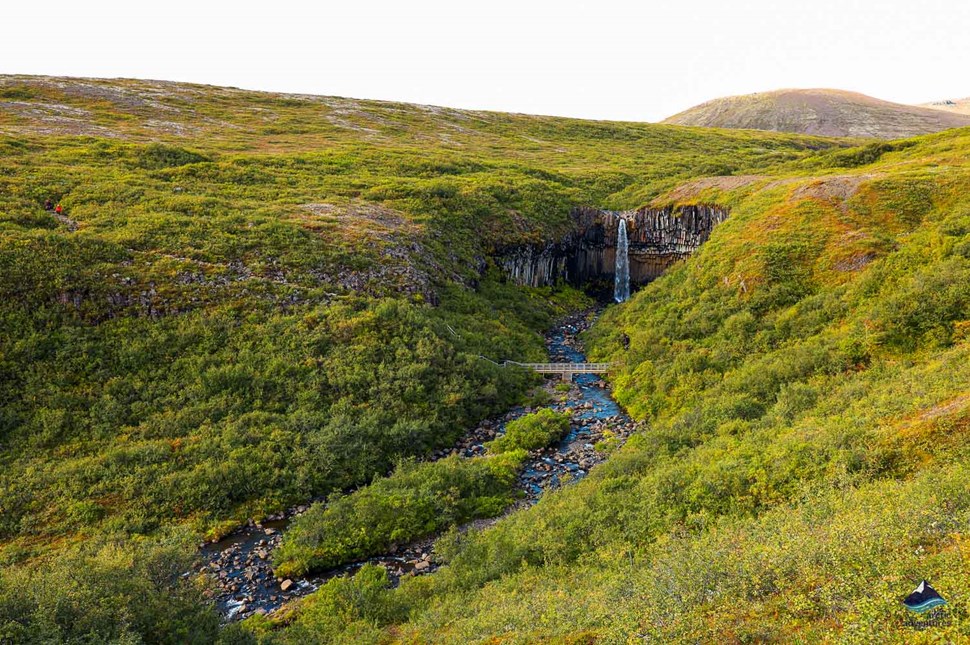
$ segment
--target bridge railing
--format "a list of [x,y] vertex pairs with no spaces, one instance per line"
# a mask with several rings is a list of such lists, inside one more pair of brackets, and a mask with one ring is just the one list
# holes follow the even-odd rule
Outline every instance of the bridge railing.
[[611,363],[522,363],[514,361],[505,361],[505,365],[514,365],[540,372],[551,373],[601,373],[609,371]]

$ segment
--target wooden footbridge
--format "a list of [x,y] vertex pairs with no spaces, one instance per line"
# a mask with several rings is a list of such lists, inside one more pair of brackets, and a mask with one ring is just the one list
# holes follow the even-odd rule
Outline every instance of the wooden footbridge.
[[608,372],[611,365],[610,363],[523,363],[512,361],[505,361],[502,365],[507,366],[511,365],[526,368],[544,374],[552,374],[561,375],[564,381],[571,381],[574,374],[599,374]]

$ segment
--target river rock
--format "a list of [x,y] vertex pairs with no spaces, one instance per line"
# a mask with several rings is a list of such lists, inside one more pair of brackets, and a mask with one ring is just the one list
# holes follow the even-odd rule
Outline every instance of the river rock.
[[[637,429],[638,425],[623,414],[598,417],[604,410],[613,411],[610,407],[599,406],[592,400],[594,388],[609,388],[605,382],[598,380],[588,384],[572,384],[568,393],[553,393],[554,409],[575,412],[569,442],[531,451],[524,469],[516,478],[528,499],[520,505],[527,506],[536,502],[545,490],[555,489],[572,478],[579,478],[605,457],[592,448],[606,428],[622,439]],[[235,605],[222,607],[224,613],[232,610],[234,619],[243,618],[260,608],[271,613],[288,599],[308,593],[319,585],[287,579],[274,578],[268,564],[271,553],[281,542],[281,531],[252,520],[239,532],[245,540],[212,555],[204,570],[210,575],[221,578],[217,602]],[[436,568],[429,551],[430,539],[403,545],[395,545],[376,561],[385,566],[396,582],[402,575],[425,575]],[[482,443],[501,434],[505,423],[530,411],[518,408],[481,423],[449,448],[437,449],[431,454],[432,459],[457,454],[469,457],[484,452]],[[266,516],[264,522],[282,519],[307,512],[309,504],[292,507],[278,517]],[[560,350],[547,340],[553,360],[569,359]],[[563,346],[579,346],[570,335],[561,342]],[[332,574],[349,571],[345,568]],[[549,381],[547,391],[554,386]]]

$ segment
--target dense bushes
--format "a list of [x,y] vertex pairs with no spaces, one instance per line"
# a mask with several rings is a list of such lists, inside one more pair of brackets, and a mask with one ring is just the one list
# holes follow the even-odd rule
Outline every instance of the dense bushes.
[[955,322],[966,320],[970,305],[970,260],[963,257],[952,257],[939,264],[916,272],[901,279],[896,290],[882,299],[874,309],[871,321],[881,334],[880,341],[907,350],[913,350],[924,340],[937,345],[949,345],[952,341]]
[[[622,643],[633,633],[656,642],[765,641],[842,641],[910,643],[926,637],[950,641],[965,640],[970,624],[962,609],[967,598],[962,582],[969,573],[961,529],[970,519],[967,465],[957,464],[931,468],[911,480],[820,490],[792,506],[784,505],[756,518],[726,518],[714,523],[699,517],[661,536],[654,544],[634,544],[620,535],[586,551],[582,561],[522,568],[473,592],[443,584],[447,569],[423,585],[405,583],[397,593],[384,593],[385,606],[411,608],[433,592],[434,603],[424,602],[424,611],[410,613],[410,621],[384,632],[402,641],[481,642],[500,634],[512,641],[555,642],[581,638]],[[921,630],[909,625],[913,618],[899,602],[925,577],[950,601],[942,625]],[[367,614],[371,627],[382,624],[380,613]]]
[[877,142],[846,150],[833,152],[823,157],[823,162],[830,167],[839,168],[853,168],[872,164],[880,160],[884,154],[900,150],[915,145],[915,141],[900,141],[898,142]]
[[217,613],[205,602],[201,582],[184,577],[193,562],[195,541],[189,535],[159,537],[151,541],[99,538],[60,553],[56,559],[33,568],[0,568],[0,642],[9,643],[216,643],[241,643],[250,640],[236,628],[223,629]]
[[318,643],[379,642],[382,638],[382,627],[389,623],[403,620],[407,614],[408,604],[400,597],[390,593],[390,582],[385,568],[366,563],[352,578],[343,576],[330,579],[316,592],[302,603],[298,616],[285,631],[274,631],[272,622],[257,615],[247,621],[246,628],[251,632],[259,635],[263,641],[275,643]]
[[569,429],[570,414],[566,412],[557,412],[551,408],[544,408],[536,412],[522,416],[507,423],[504,434],[491,442],[486,447],[496,453],[504,453],[517,450],[529,451],[548,446],[563,436]]
[[[911,641],[915,633],[898,601],[926,577],[957,607],[963,603],[959,581],[966,574],[962,528],[967,520],[967,438],[970,431],[970,302],[966,293],[967,172],[957,164],[931,179],[920,170],[886,167],[884,175],[845,198],[818,191],[818,180],[791,179],[792,187],[734,194],[732,215],[690,261],[675,267],[622,306],[608,310],[586,338],[591,359],[613,361],[615,394],[646,427],[579,483],[544,497],[534,508],[509,516],[486,531],[444,536],[435,550],[447,564],[425,581],[405,581],[399,589],[381,591],[386,606],[407,608],[407,619],[362,612],[355,621],[401,641],[476,642],[501,634],[509,640],[549,641],[587,638],[622,641],[637,633],[657,641],[810,640]],[[946,144],[942,134],[894,154],[893,164],[938,150],[948,159],[953,145],[967,146],[966,136]],[[948,624],[919,635],[958,641],[969,632],[964,611],[951,611]]]
[[[189,147],[138,114],[50,85],[13,95],[76,106],[120,140],[29,135],[0,143],[0,640],[192,642],[215,640],[216,621],[183,573],[192,544],[169,545],[161,527],[179,522],[210,535],[313,496],[373,484],[316,509],[293,527],[294,562],[323,567],[497,509],[508,502],[514,453],[478,460],[409,466],[382,480],[397,459],[450,444],[472,421],[517,402],[531,379],[479,358],[541,358],[540,330],[556,311],[548,290],[522,291],[483,274],[489,252],[502,244],[559,238],[571,205],[635,208],[701,171],[775,175],[728,193],[713,187],[691,197],[728,203],[732,214],[697,255],[606,316],[588,340],[595,357],[616,362],[616,395],[648,428],[582,481],[483,532],[451,533],[436,549],[448,566],[389,590],[383,573],[366,566],[356,578],[331,581],[283,626],[254,618],[253,631],[270,640],[474,640],[504,634],[511,640],[626,638],[636,633],[695,640],[830,637],[862,616],[884,627],[860,581],[954,572],[953,529],[966,510],[952,503],[966,458],[967,316],[966,134],[959,131],[921,138],[915,146],[855,150],[836,157],[812,152],[838,144],[808,137],[462,113],[380,104],[194,92],[191,107],[178,99],[166,113],[184,133],[198,133]],[[914,488],[885,485],[935,463],[943,481],[935,500],[925,478]],[[536,446],[561,425],[523,427],[519,437]],[[842,178],[800,178],[806,168],[848,168]],[[905,553],[941,551],[940,561],[891,556],[909,535]],[[40,207],[48,197],[65,204],[70,222],[52,217]],[[68,542],[118,532],[121,541],[66,548]],[[814,509],[833,510],[786,524],[791,509]],[[149,146],[121,141],[125,137],[168,141]],[[904,533],[889,530],[895,512],[903,516]],[[171,100],[155,87],[151,101]]]
[[522,458],[522,452],[511,452],[499,456],[465,459],[453,456],[435,462],[399,464],[394,473],[348,495],[334,495],[325,503],[317,503],[291,524],[275,557],[275,569],[279,576],[301,575],[313,570],[323,570],[385,552],[391,544],[403,544],[472,519],[497,515],[513,502],[516,473]]
[[179,147],[158,143],[154,143],[139,149],[137,155],[138,165],[143,168],[153,170],[175,167],[196,163],[209,160],[204,156]]
[[[93,328],[64,326],[51,333],[6,337],[3,369],[13,377],[3,383],[5,467],[0,476],[0,535],[71,531],[104,520],[120,530],[145,531],[173,519],[194,517],[203,526],[279,510],[308,496],[351,487],[388,472],[397,455],[425,455],[433,448],[448,445],[472,422],[514,404],[532,376],[499,368],[476,355],[511,356],[513,350],[541,358],[540,337],[514,318],[507,316],[495,343],[482,298],[471,294],[460,310],[428,308],[394,300],[357,300],[339,306],[307,308],[291,315],[254,312],[244,317],[227,310],[162,319],[116,319]],[[442,320],[463,334],[456,339]],[[69,507],[88,510],[68,515]]]

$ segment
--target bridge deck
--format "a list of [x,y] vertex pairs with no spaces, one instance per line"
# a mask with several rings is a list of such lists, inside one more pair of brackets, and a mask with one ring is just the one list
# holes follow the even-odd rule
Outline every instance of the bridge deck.
[[515,365],[530,369],[537,372],[547,374],[560,374],[567,375],[586,373],[603,373],[608,372],[611,365],[610,363],[521,363],[513,361],[505,361],[506,365]]

